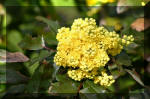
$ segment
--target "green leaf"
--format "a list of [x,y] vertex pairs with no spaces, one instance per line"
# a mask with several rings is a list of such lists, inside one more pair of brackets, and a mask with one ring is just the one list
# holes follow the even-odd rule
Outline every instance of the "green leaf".
[[31,79],[28,83],[26,89],[27,92],[30,93],[36,93],[41,92],[39,93],[43,92],[42,93],[44,92],[45,93],[48,89],[50,85],[52,78],[52,66],[49,64],[41,64],[41,65],[37,67],[34,73],[31,78]]
[[130,98],[133,98],[131,99],[139,97],[137,98],[139,99],[149,99],[150,97],[150,93],[149,95],[150,91],[150,90],[146,89],[136,89],[138,90],[129,91],[129,94]]
[[57,45],[56,35],[58,31],[59,27],[57,20],[56,22],[45,18],[41,16],[37,16],[36,19],[43,22],[47,24],[49,29],[50,29],[50,32],[47,32],[43,33],[44,40],[47,44],[52,45]]
[[[86,88],[86,90],[84,89],[80,90],[81,94],[83,92],[88,93],[88,91],[91,93],[105,93],[106,91],[103,87],[97,84],[94,84],[94,82],[89,80],[86,80],[83,84],[83,88]],[[87,91],[87,92],[84,91],[88,90]]]
[[114,90],[120,93],[121,92],[125,92],[130,88],[136,84],[136,83],[133,79],[128,77],[123,76],[121,77],[120,78],[116,80],[117,85],[115,87],[117,86],[119,89],[120,90]]
[[93,81],[87,80],[83,83],[83,88],[84,89],[80,90],[80,97],[83,99],[92,99],[90,98],[95,99],[107,99],[106,94],[106,90],[101,86],[96,84],[95,85]]
[[[60,68],[60,66],[56,66],[55,62],[53,65],[53,75],[52,76],[54,80],[56,77],[56,75]],[[59,81],[59,78],[56,79]],[[58,77],[58,76],[57,75],[57,77]]]
[[51,1],[54,7],[55,6],[75,6],[76,5],[74,1],[75,0],[51,0]]
[[31,60],[29,66],[31,66],[36,63],[39,62],[40,62],[44,59],[52,55],[53,52],[50,52],[46,50],[42,50],[42,52],[41,50],[38,56],[39,57],[36,57],[32,59]]
[[56,36],[57,35],[51,32],[49,32],[47,33],[43,33],[43,37],[46,44],[47,43],[49,45],[57,45],[58,41],[57,43]]
[[137,1],[133,0],[125,0],[128,2],[125,2],[129,5],[127,6],[141,6],[141,2],[143,2],[143,0],[135,0]]
[[11,69],[7,69],[6,72],[7,83],[11,84],[24,83],[28,81],[28,78],[22,74],[18,71],[13,70]]
[[121,52],[118,56],[117,54],[116,61],[116,63],[119,65],[131,66],[131,62],[130,58],[125,52]]
[[50,31],[54,33],[55,35],[57,32],[59,27],[58,22],[53,21],[45,18],[41,16],[37,16],[36,19],[43,22],[47,24],[50,29]]
[[30,35],[26,35],[28,36],[25,36],[23,40],[19,43],[19,46],[24,49],[31,50],[39,50],[43,48],[42,45],[42,40],[40,36],[38,37],[34,37],[33,39]]
[[18,85],[14,85],[7,89],[7,94],[14,94],[19,93],[23,93],[25,88],[25,84],[20,84]]
[[42,76],[41,77],[42,73],[41,71],[40,73],[40,65],[35,71],[31,79],[27,85],[26,89],[28,91],[26,92],[33,93],[38,93],[39,91],[40,84]]
[[114,27],[112,26],[103,26],[110,32],[114,31]]
[[133,78],[133,79],[137,81],[140,85],[145,86],[141,79],[140,78],[135,71],[130,71],[132,70],[125,69],[125,71],[129,73]]
[[22,52],[22,50],[18,45],[21,41],[23,39],[21,34],[17,31],[15,30],[13,30],[9,32],[7,36],[7,48],[12,51],[17,51]]
[[0,66],[0,83],[6,83],[6,66]]
[[67,77],[69,76],[66,75],[59,75],[57,78],[58,82],[52,83],[52,87],[51,85],[50,88],[49,93],[57,93],[55,94],[60,93],[77,93],[79,85],[79,83]]

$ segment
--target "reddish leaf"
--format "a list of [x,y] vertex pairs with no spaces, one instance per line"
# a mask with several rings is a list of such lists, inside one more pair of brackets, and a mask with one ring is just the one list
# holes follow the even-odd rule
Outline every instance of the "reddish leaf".
[[25,62],[29,60],[29,58],[23,54],[19,52],[12,53],[10,52],[5,52],[5,54],[3,53],[4,54],[0,56],[0,61],[5,62]]
[[143,18],[139,18],[137,19],[131,24],[131,28],[136,30],[136,31],[140,32],[144,30],[149,28],[150,26],[150,19]]

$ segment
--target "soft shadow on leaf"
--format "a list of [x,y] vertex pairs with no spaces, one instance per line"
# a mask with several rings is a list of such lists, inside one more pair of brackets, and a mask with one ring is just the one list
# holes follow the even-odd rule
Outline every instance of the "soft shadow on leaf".
[[131,66],[131,62],[130,58],[125,52],[121,52],[118,56],[117,54],[116,61],[116,63],[119,65]]

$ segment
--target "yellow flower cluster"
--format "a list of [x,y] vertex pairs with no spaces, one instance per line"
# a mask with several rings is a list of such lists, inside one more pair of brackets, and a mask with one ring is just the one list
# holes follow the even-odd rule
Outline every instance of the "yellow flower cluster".
[[95,79],[94,78],[98,73],[98,68],[94,68],[92,71],[88,72],[84,71],[80,69],[74,70],[68,70],[68,76],[73,79],[79,81],[85,78],[91,79]]
[[103,70],[101,74],[103,75],[101,76],[99,76],[95,77],[94,82],[95,84],[99,84],[98,83],[103,86],[109,86],[116,81],[112,78],[114,77],[110,75],[111,76],[107,75],[108,74],[104,71]]
[[[122,38],[118,37],[120,36],[115,32],[110,32],[103,27],[101,27],[97,26],[95,20],[91,18],[89,20],[88,18],[82,19],[81,18],[74,20],[74,21],[71,27],[71,28],[62,27],[62,28],[58,30],[57,39],[58,41],[57,52],[54,58],[54,62],[55,62],[57,66],[70,67],[68,71],[68,75],[73,79],[79,81],[85,78],[92,79],[94,80],[95,78],[100,79],[95,82],[100,82],[100,84],[106,86],[111,84],[113,82],[110,82],[111,75],[110,77],[105,74],[101,76],[103,77],[99,77],[98,73],[98,69],[105,66],[110,59],[108,55],[110,55],[114,56],[120,53],[123,48],[124,45],[128,45],[129,44],[134,40],[132,36],[125,36]],[[109,79],[110,79],[110,80],[106,80],[108,82],[103,84],[103,81],[99,81],[104,78]]]

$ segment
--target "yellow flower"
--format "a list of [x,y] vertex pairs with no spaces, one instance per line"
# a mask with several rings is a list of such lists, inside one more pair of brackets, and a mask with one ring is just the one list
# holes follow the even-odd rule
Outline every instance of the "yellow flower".
[[112,76],[108,76],[105,72],[102,72],[102,76],[99,76],[98,70],[100,67],[104,67],[108,62],[110,59],[109,55],[115,56],[116,55],[120,53],[123,48],[123,46],[126,46],[133,42],[134,39],[132,35],[130,36],[124,35],[123,38],[119,37],[119,36],[115,31],[111,32],[109,32],[106,28],[97,26],[95,20],[91,18],[87,18],[83,19],[79,18],[80,19],[75,19],[71,27],[72,28],[66,27],[62,27],[62,28],[58,30],[57,37],[56,37],[58,41],[57,52],[54,58],[54,61],[58,67],[59,66],[67,67],[69,68],[68,72],[68,76],[73,79],[79,81],[86,78],[87,79],[93,79],[95,83],[99,83],[104,86],[108,86],[112,84],[115,80],[112,80]]
[[94,83],[97,84],[99,83],[100,85],[105,86],[109,86],[116,81],[114,80],[112,75],[106,75],[108,74],[104,71],[103,71],[101,72],[102,76],[98,76],[94,78]]

